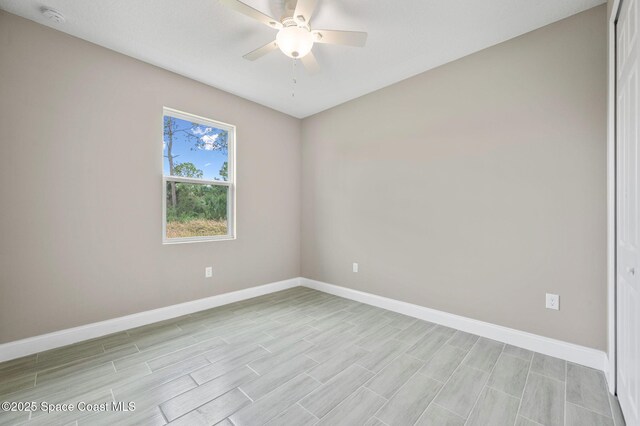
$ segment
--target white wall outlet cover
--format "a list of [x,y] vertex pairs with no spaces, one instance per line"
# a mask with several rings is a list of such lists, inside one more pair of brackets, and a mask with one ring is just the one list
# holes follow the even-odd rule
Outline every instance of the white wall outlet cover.
[[358,267],[359,269],[358,263],[353,263],[353,272],[356,273],[358,272]]
[[205,270],[205,277],[208,278],[212,277],[213,273],[212,267],[206,267]]
[[546,293],[546,308],[548,309],[559,310],[559,295],[555,294]]

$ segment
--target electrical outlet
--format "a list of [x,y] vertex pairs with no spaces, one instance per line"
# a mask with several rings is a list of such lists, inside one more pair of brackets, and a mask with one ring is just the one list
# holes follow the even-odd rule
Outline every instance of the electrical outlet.
[[212,267],[206,267],[205,270],[205,277],[207,278],[211,278],[213,274],[213,270]]
[[559,310],[559,295],[555,294],[546,293],[546,308],[548,309]]
[[357,273],[359,268],[358,263],[353,263],[353,265],[352,269],[354,273]]

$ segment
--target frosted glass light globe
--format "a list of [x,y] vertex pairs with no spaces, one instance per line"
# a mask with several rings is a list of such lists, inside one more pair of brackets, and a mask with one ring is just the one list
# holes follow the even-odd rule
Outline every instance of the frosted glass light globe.
[[308,54],[311,50],[313,45],[313,38],[311,33],[308,29],[296,26],[290,26],[281,29],[276,36],[277,45],[284,54],[294,59],[301,58]]

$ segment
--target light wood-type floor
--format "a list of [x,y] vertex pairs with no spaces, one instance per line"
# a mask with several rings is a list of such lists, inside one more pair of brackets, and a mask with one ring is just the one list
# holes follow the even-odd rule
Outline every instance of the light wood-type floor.
[[[623,425],[616,399],[609,396],[602,372],[491,340],[305,288],[299,287],[45,352],[0,364],[0,401],[37,403],[36,412],[0,411],[0,424],[87,425],[113,424],[248,425],[474,425]],[[97,409],[115,402],[135,402],[136,411],[81,412],[82,404],[98,404]],[[73,405],[74,411],[43,412],[39,403]]]

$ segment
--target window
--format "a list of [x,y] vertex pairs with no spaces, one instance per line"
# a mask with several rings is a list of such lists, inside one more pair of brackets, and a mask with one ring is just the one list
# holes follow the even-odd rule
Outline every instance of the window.
[[235,126],[165,108],[163,118],[163,242],[168,243],[231,239],[235,238],[234,219],[234,164]]

